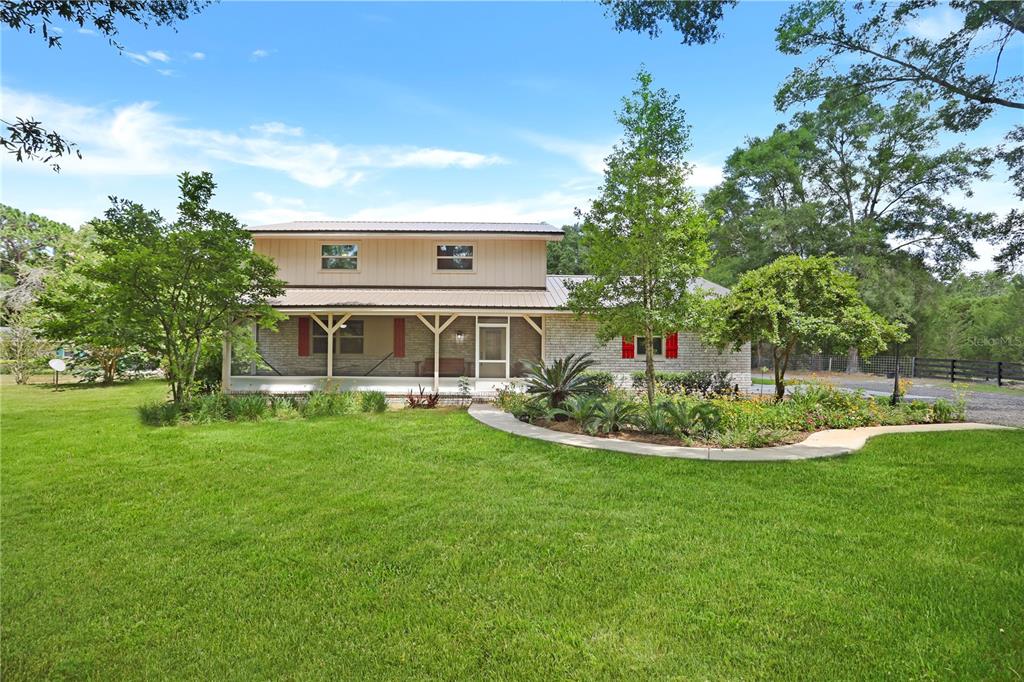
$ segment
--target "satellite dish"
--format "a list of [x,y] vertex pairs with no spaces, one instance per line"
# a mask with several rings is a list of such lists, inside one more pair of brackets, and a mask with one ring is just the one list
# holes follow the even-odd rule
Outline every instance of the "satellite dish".
[[65,371],[66,367],[66,364],[64,360],[57,358],[50,360],[48,364],[50,368],[57,372]]

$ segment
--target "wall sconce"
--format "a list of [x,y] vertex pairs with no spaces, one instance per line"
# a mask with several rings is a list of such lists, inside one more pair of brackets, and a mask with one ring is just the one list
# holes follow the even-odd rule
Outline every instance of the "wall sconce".
[[465,338],[465,335],[463,331],[459,330],[460,331],[456,331],[455,338],[456,342],[460,344],[464,342]]

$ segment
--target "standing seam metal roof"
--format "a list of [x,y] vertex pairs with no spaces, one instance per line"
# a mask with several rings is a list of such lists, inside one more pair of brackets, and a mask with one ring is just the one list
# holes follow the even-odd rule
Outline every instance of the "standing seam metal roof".
[[296,233],[313,232],[336,233],[354,232],[367,233],[447,233],[462,232],[469,233],[561,235],[563,230],[546,223],[494,222],[418,221],[294,221],[282,223],[246,227],[252,233]]

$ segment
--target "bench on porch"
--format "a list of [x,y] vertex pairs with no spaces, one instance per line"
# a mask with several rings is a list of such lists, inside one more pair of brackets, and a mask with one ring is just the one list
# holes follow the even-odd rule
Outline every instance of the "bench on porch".
[[[439,376],[446,377],[472,376],[474,371],[473,363],[462,358],[446,358],[442,357],[439,361]],[[415,375],[419,377],[432,377],[434,373],[434,358],[428,358],[421,361],[417,361]]]

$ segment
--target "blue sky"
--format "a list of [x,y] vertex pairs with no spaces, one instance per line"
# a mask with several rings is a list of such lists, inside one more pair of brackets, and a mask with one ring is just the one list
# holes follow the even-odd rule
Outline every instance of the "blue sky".
[[[679,94],[692,126],[694,184],[699,191],[718,182],[724,157],[748,135],[765,134],[791,114],[775,112],[771,101],[778,84],[801,60],[776,53],[773,30],[784,3],[743,3],[722,24],[724,39],[712,46],[684,47],[670,33],[657,38],[615,32],[597,3],[571,3],[293,3],[221,3],[171,29],[124,29],[120,38],[126,52],[120,53],[99,36],[65,26],[62,50],[47,49],[39,36],[3,30],[2,56],[3,117],[33,115],[79,142],[86,160],[66,160],[59,176],[40,166],[2,161],[2,202],[76,224],[104,211],[110,194],[133,199],[172,215],[176,193],[174,175],[182,170],[212,169],[219,186],[216,204],[250,224],[325,218],[571,221],[574,207],[584,207],[600,186],[602,161],[620,132],[613,116],[639,65],[646,64],[659,85]],[[1015,201],[1001,177],[980,187],[968,206],[1005,212]],[[1011,118],[999,115],[965,139],[970,144],[994,143]],[[940,9],[915,30],[941,31],[947,18]],[[1022,62],[1019,45],[1009,57]]]

